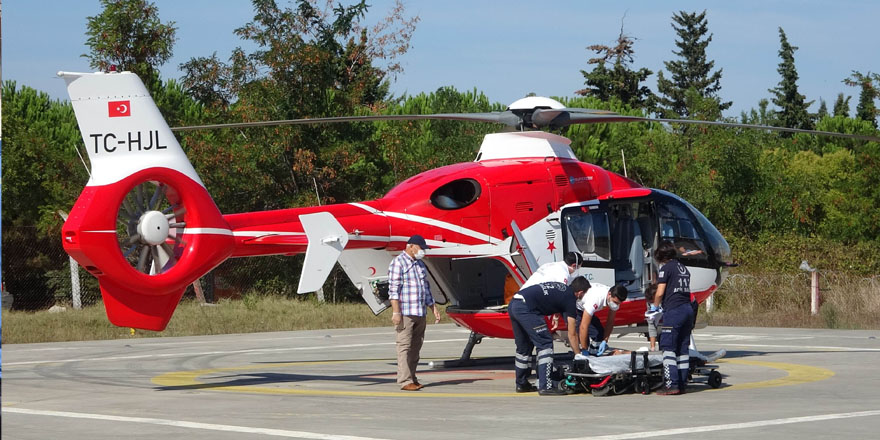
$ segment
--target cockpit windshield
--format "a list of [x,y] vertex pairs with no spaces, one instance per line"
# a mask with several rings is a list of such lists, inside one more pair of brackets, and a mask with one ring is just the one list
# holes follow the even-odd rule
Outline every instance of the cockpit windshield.
[[[674,200],[666,203],[662,202],[658,203],[661,228],[661,239],[669,239],[675,242],[681,256],[699,259],[707,259],[706,251],[711,251],[718,262],[730,262],[731,251],[729,245],[721,234],[703,214],[689,203],[674,194],[660,190],[654,190],[658,193]],[[700,235],[694,226],[694,219],[702,231],[704,236]]]

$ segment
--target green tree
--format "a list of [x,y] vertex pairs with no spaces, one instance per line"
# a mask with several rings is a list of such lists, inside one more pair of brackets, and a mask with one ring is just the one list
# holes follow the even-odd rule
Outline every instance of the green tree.
[[829,116],[827,105],[824,99],[820,98],[820,105],[818,110],[816,114],[817,120],[820,120],[828,116]]
[[86,44],[92,52],[81,56],[89,59],[91,67],[105,72],[114,64],[118,70],[125,70],[133,72],[143,79],[151,91],[160,88],[155,83],[158,78],[157,68],[171,58],[173,46],[176,39],[176,28],[174,22],[161,23],[158,14],[158,9],[155,4],[146,0],[100,0],[103,8],[102,13],[87,18]]
[[53,293],[48,284],[48,272],[66,267],[68,261],[63,252],[60,237],[61,217],[57,214],[58,210],[68,211],[89,177],[83,162],[76,151],[83,141],[78,129],[70,102],[52,101],[47,94],[28,87],[18,87],[15,82],[5,81],[2,90],[2,122],[4,133],[2,180],[2,224],[3,272],[16,275],[3,278],[8,287],[16,296],[16,307],[31,309],[53,304]]
[[805,102],[805,96],[799,93],[797,84],[798,76],[794,60],[794,53],[798,48],[789,43],[784,31],[780,26],[779,31],[781,46],[779,52],[781,60],[777,70],[782,77],[778,86],[769,90],[775,97],[771,100],[779,109],[776,113],[776,125],[786,127],[810,130],[814,127],[808,109],[812,102]]
[[856,109],[856,117],[869,122],[876,128],[878,127],[877,122],[877,116],[880,112],[874,102],[880,95],[880,74],[873,74],[870,72],[863,74],[857,71],[853,71],[852,75],[843,82],[849,86],[860,87],[860,93],[859,102]]
[[[195,58],[183,65],[185,89],[209,109],[209,118],[228,121],[258,121],[376,113],[382,109],[388,96],[388,79],[402,69],[395,60],[407,51],[418,17],[408,19],[399,1],[377,25],[369,26],[363,22],[369,6],[363,1],[347,6],[340,4],[321,11],[310,1],[300,0],[290,7],[280,7],[274,0],[254,0],[254,19],[234,32],[257,47],[250,52],[237,48],[228,62],[221,62],[216,56]],[[372,124],[336,124],[327,125],[285,126],[193,134],[187,144],[198,150],[206,185],[218,187],[214,195],[223,210],[268,209],[316,204],[315,186],[323,203],[361,199],[382,190],[388,169],[376,142],[370,140],[375,129]]]
[[706,49],[712,38],[712,34],[706,35],[708,28],[705,9],[702,13],[688,13],[680,11],[672,17],[673,22],[672,26],[678,36],[676,44],[679,50],[672,52],[681,59],[663,62],[672,77],[667,80],[662,71],[658,72],[657,86],[660,97],[661,114],[666,117],[675,116],[685,117],[689,116],[686,99],[687,90],[693,88],[702,97],[708,97],[716,100],[721,111],[725,110],[731,106],[733,102],[722,102],[718,94],[721,88],[720,82],[723,68],[711,73],[714,66],[714,61],[707,60]]
[[844,93],[839,93],[834,105],[833,116],[838,116],[849,117],[849,102],[852,96],[847,96],[844,98]]
[[[603,101],[607,101],[613,98],[633,108],[642,108],[652,106],[654,98],[653,92],[646,86],[641,85],[653,72],[646,68],[632,70],[630,66],[633,62],[634,40],[623,33],[622,27],[615,47],[600,45],[591,45],[587,49],[596,53],[597,57],[589,59],[587,63],[596,65],[592,71],[580,70],[585,79],[586,88],[574,93],[583,96],[593,96]],[[606,68],[606,63],[612,63],[611,69]]]

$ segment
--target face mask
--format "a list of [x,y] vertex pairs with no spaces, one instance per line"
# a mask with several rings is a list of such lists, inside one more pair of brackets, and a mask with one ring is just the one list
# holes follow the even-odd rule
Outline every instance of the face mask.
[[425,256],[425,251],[420,249],[415,255],[415,259],[420,260]]
[[609,309],[612,311],[616,311],[619,309],[619,305],[615,302],[613,300],[609,299],[608,304]]

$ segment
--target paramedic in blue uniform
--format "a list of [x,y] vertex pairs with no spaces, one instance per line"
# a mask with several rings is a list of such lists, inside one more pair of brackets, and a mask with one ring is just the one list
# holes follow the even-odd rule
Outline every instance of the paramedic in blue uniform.
[[544,317],[558,313],[563,314],[567,321],[569,343],[574,353],[581,353],[575,321],[577,313],[576,303],[589,288],[589,282],[583,277],[577,277],[571,282],[571,286],[557,282],[542,283],[520,290],[512,299],[508,309],[516,346],[515,367],[517,392],[530,392],[536,390],[527,380],[530,373],[529,358],[534,347],[538,350],[537,360],[538,392],[542,395],[564,395],[565,392],[554,387],[550,375],[553,370],[553,340]]
[[675,395],[684,393],[689,369],[689,352],[688,347],[694,323],[694,309],[691,304],[690,274],[687,268],[676,259],[677,252],[673,243],[665,240],[655,252],[655,258],[660,265],[657,290],[652,309],[646,313],[646,317],[661,310],[663,315],[660,327],[660,336],[659,347],[663,354],[664,389],[657,393],[663,395]]

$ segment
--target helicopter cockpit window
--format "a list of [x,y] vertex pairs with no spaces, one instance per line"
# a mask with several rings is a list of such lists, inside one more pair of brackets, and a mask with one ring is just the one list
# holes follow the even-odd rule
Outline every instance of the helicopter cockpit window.
[[430,198],[432,205],[440,209],[447,210],[451,210],[463,208],[473,203],[480,198],[481,188],[478,182],[473,179],[459,179],[445,184],[433,192]]
[[707,248],[694,225],[694,220],[685,207],[674,203],[662,201],[658,203],[658,210],[660,221],[661,240],[670,240],[675,244],[679,257],[692,258],[704,260],[707,259]]
[[607,216],[605,212],[592,212],[586,206],[567,210],[563,214],[566,231],[566,243],[568,251],[579,251],[584,257],[585,261],[610,261],[610,238]]

